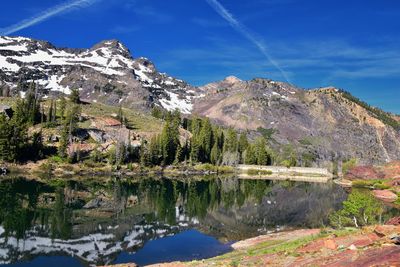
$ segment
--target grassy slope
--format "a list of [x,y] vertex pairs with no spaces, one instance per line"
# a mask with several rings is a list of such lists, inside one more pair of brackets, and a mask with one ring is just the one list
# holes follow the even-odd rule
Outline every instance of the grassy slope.
[[[141,133],[147,133],[151,134],[160,132],[162,127],[160,127],[162,121],[142,112],[130,109],[123,108],[123,114],[127,117],[129,125],[132,127],[133,131]],[[110,106],[98,103],[92,103],[88,104],[81,105],[82,109],[82,114],[93,117],[113,117],[118,113],[119,107]],[[13,98],[4,98],[0,97],[0,104],[14,106],[17,99]],[[45,107],[45,113],[50,102],[48,99],[42,102]],[[84,122],[79,125],[84,128],[88,127],[90,126]]]

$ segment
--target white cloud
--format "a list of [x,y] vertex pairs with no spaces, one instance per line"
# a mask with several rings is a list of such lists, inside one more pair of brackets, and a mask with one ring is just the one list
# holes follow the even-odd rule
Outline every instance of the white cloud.
[[67,12],[72,10],[86,7],[91,5],[102,0],[73,0],[62,4],[49,8],[30,18],[21,21],[15,24],[9,26],[5,28],[0,28],[0,35],[8,35],[39,23],[59,14]]

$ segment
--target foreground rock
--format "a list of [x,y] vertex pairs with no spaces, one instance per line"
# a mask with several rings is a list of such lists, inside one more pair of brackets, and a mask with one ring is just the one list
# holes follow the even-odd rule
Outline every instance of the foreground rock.
[[398,198],[398,196],[396,194],[389,190],[373,190],[373,195],[377,198],[383,201],[390,202],[395,202]]

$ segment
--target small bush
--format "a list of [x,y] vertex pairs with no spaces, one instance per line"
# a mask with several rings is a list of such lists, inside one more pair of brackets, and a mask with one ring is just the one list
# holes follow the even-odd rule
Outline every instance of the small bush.
[[51,162],[56,163],[64,163],[65,161],[65,159],[61,158],[63,157],[57,156],[56,155],[49,158],[50,163]]
[[352,186],[357,187],[362,187],[362,188],[366,187],[370,188],[368,187],[373,187],[375,183],[374,181],[366,180],[357,180],[352,182]]
[[374,183],[374,188],[377,189],[381,190],[388,189],[391,187],[385,184],[380,183],[376,183],[375,185]]
[[253,169],[249,169],[248,171],[247,169],[247,174],[250,175],[272,175],[273,173],[272,171],[268,170],[263,170]]

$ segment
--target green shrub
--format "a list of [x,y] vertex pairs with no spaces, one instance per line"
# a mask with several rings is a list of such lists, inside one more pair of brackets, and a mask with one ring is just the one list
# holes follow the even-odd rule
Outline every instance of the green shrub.
[[59,156],[56,155],[49,158],[50,163],[51,162],[56,163],[64,163],[65,161],[65,159]]
[[375,189],[384,190],[384,189],[388,189],[391,187],[387,185],[382,183],[376,183],[373,185]]
[[356,167],[357,163],[357,159],[353,158],[354,159],[351,159],[345,162],[343,162],[342,170],[343,174],[347,174],[349,170],[355,167]]
[[249,169],[248,171],[247,169],[247,174],[250,175],[272,175],[273,173],[272,171],[268,170],[263,170],[253,169]]
[[355,180],[357,181],[353,181],[352,184],[353,187],[359,187],[363,188],[368,187],[366,188],[373,187],[375,183],[375,182],[371,180]]

